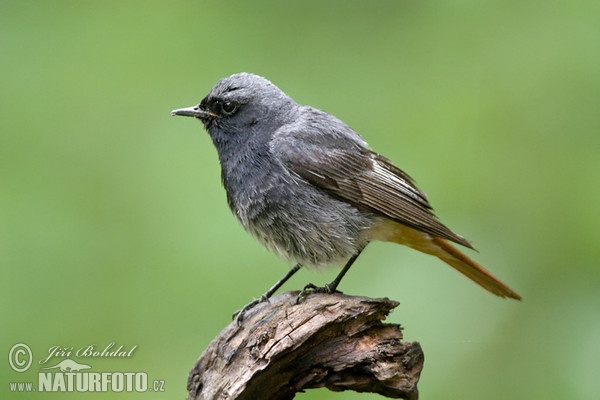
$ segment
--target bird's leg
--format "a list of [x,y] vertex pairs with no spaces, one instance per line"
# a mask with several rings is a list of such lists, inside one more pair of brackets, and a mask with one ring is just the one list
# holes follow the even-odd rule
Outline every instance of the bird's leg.
[[332,293],[336,292],[337,287],[345,275],[358,257],[361,253],[364,248],[360,249],[351,257],[343,268],[333,281],[325,286],[327,293]]
[[233,318],[235,318],[238,324],[241,324],[244,314],[259,303],[266,301],[288,280],[303,266],[299,263],[292,268],[267,291],[260,298],[256,299],[249,303],[245,305],[242,309],[237,311],[233,314]]
[[297,301],[299,301],[307,295],[314,292],[321,293],[329,293],[327,294],[335,293],[339,284],[345,275],[361,253],[363,251],[364,247],[356,252],[347,262],[343,268],[340,272],[332,282],[322,287],[318,287],[311,283],[307,284],[300,293],[297,298]]

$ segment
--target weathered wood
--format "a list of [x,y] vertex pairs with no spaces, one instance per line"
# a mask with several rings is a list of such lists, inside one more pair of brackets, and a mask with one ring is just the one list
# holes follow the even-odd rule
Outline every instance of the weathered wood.
[[387,299],[376,299],[336,294],[312,293],[297,303],[298,292],[286,292],[256,306],[245,314],[241,326],[235,320],[212,341],[191,370],[188,380],[188,399],[214,400],[219,399],[292,399],[296,393],[308,389],[325,387],[334,391],[352,390],[360,392],[373,392],[392,398],[418,399],[417,385],[425,357],[418,342],[402,343],[402,328],[398,325],[380,322],[400,303]]

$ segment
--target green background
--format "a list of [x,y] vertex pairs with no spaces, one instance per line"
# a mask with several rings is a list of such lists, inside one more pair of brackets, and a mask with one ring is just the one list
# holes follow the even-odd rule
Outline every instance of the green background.
[[[96,371],[147,371],[149,378],[165,380],[165,393],[60,394],[59,398],[184,398],[188,370],[213,337],[230,322],[231,313],[264,291],[290,267],[262,248],[239,226],[227,208],[215,150],[198,121],[170,117],[169,110],[196,104],[220,77],[245,70],[266,76],[295,99],[335,114],[364,136],[373,149],[386,155],[416,179],[445,223],[474,242],[480,253],[468,253],[512,286],[525,299],[520,303],[491,296],[438,260],[393,244],[371,244],[340,287],[345,293],[397,299],[402,303],[388,319],[404,326],[406,339],[420,341],[427,357],[419,386],[422,399],[592,399],[600,393],[600,72],[600,3],[596,1],[488,1],[370,2],[128,1],[4,1],[0,3],[0,312],[1,398],[40,398],[53,396],[9,393],[8,382],[36,381],[40,361],[51,346],[138,346],[128,359],[87,359]],[[12,371],[6,360],[12,344],[26,342],[34,352],[34,366],[23,374]],[[299,289],[307,282],[326,283],[338,270],[301,271],[284,290]],[[333,393],[321,389],[297,396],[302,399],[377,399],[375,394]]]

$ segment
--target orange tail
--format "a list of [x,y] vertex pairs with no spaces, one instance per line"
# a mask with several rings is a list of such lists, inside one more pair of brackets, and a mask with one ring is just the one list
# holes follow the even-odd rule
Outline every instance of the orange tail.
[[431,252],[436,256],[490,292],[504,298],[509,297],[520,301],[522,297],[515,292],[480,265],[462,253],[445,239],[436,237],[431,240],[439,247],[440,251]]
[[373,239],[392,242],[408,246],[422,252],[436,256],[490,292],[504,298],[508,297],[514,299],[521,300],[521,297],[515,292],[480,265],[462,253],[445,239],[433,236],[413,228],[388,219],[384,219],[370,231],[371,237]]

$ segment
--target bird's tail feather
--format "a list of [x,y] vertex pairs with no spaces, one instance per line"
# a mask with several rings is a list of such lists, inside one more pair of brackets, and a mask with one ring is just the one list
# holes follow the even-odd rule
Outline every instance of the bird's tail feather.
[[432,239],[440,250],[433,254],[463,274],[488,291],[501,297],[506,298],[506,297],[521,300],[521,296],[519,295],[480,265],[465,255],[452,245],[446,239],[436,237]]
[[501,297],[521,300],[521,297],[515,292],[480,265],[462,253],[447,240],[443,238],[433,236],[417,229],[396,222],[388,219],[383,219],[370,230],[371,239],[393,242],[408,246],[422,252],[436,256],[475,282],[488,291]]

